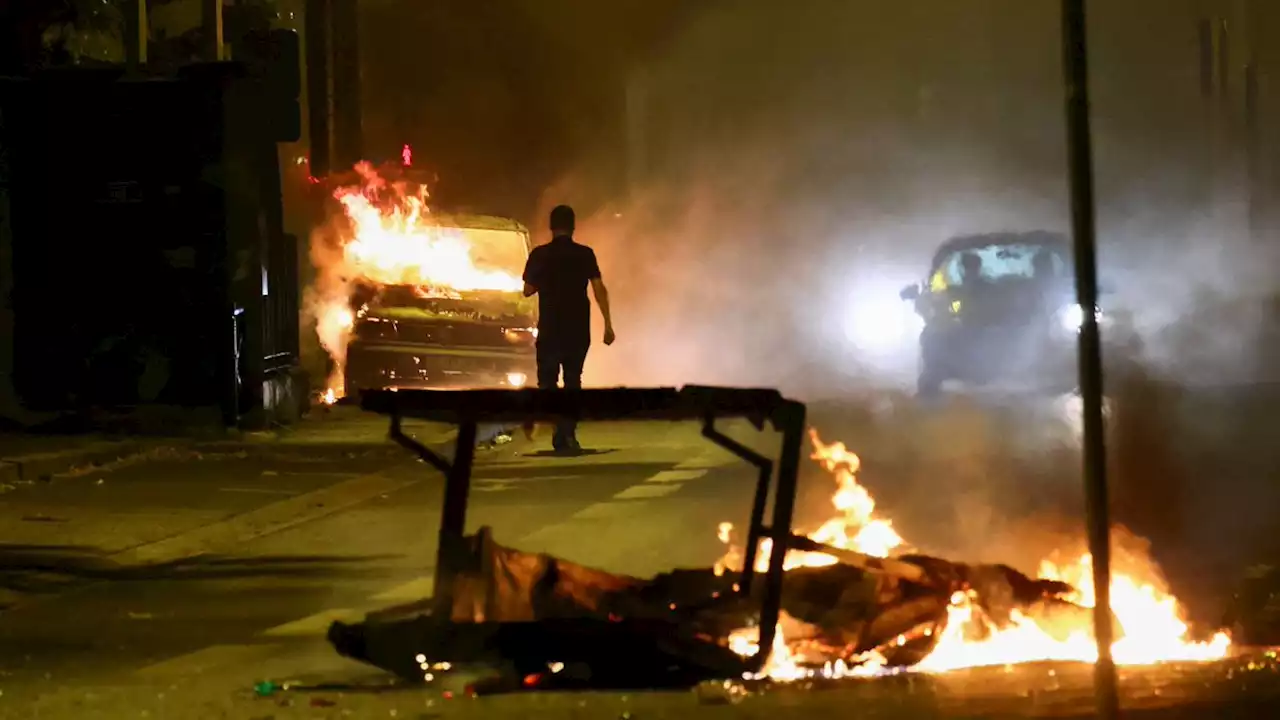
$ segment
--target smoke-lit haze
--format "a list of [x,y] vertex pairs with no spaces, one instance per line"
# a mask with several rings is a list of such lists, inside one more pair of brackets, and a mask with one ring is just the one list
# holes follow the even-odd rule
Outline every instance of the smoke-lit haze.
[[[613,296],[620,343],[592,354],[587,379],[594,384],[712,382],[779,386],[805,395],[857,382],[902,384],[915,375],[915,349],[909,336],[873,348],[850,342],[850,325],[903,309],[896,292],[922,276],[934,247],[956,233],[1068,227],[1056,6],[1052,3],[909,3],[897,9],[800,1],[781,16],[771,4],[726,5],[700,13],[632,75],[625,140],[599,145],[543,194],[543,205],[597,198],[618,153],[629,158],[631,190],[580,223],[580,239],[596,247]],[[1216,192],[1207,178],[1209,140],[1199,86],[1194,15],[1124,13],[1101,10],[1096,17],[1095,100],[1102,274],[1115,293],[1108,300],[1133,310],[1157,372],[1219,383],[1257,375],[1261,297],[1271,290],[1262,252],[1247,246],[1238,187]],[[1198,310],[1216,313],[1213,325],[1179,323]],[[1163,33],[1164,45],[1137,41]]]

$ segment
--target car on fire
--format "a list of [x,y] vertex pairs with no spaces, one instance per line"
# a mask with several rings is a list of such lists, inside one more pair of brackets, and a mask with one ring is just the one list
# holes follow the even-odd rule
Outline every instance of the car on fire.
[[[1085,314],[1075,300],[1071,247],[1065,235],[1046,231],[989,233],[952,237],[935,251],[925,283],[907,285],[899,295],[912,303],[925,324],[920,335],[919,395],[937,395],[947,381],[958,381],[982,386],[1001,381],[1027,381],[1040,388],[1066,392],[1075,388],[1077,336]],[[1118,311],[1094,309],[1108,347],[1131,349],[1136,340],[1130,324]]]
[[443,231],[465,237],[475,271],[509,279],[510,286],[504,289],[461,290],[446,286],[361,284],[352,294],[353,327],[347,347],[344,382],[349,397],[362,390],[398,388],[459,389],[466,388],[521,388],[536,375],[536,302],[521,295],[519,281],[532,244],[526,227],[509,219],[475,215],[437,218]]

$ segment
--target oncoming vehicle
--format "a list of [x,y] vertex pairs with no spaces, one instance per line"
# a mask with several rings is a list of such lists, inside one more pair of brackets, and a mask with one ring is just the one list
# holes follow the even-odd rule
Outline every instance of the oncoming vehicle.
[[361,390],[399,388],[457,389],[470,388],[520,388],[536,376],[536,302],[522,297],[520,280],[531,246],[529,232],[516,221],[486,216],[456,216],[440,219],[442,230],[466,241],[468,270],[478,277],[486,278],[485,287],[502,289],[461,289],[445,286],[397,285],[362,285],[352,295],[352,309],[355,320],[347,351],[345,386],[349,395]]
[[[1066,391],[1075,388],[1077,337],[1084,313],[1075,300],[1070,243],[1064,235],[1043,231],[958,236],[947,241],[935,252],[925,283],[909,285],[901,291],[901,298],[912,301],[925,324],[920,336],[919,394],[927,396],[939,393],[945,382],[953,380],[982,386],[1000,381],[1028,382],[1043,389]],[[1105,330],[1110,330],[1115,318],[1094,309]]]

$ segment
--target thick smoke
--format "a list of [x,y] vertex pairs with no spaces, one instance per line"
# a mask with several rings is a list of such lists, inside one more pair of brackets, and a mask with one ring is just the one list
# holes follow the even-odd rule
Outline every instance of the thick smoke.
[[[773,2],[712,6],[657,53],[632,80],[629,131],[599,156],[629,155],[630,191],[580,221],[579,237],[596,248],[612,297],[619,343],[594,349],[586,367],[589,384],[708,383],[771,386],[811,399],[846,398],[836,410],[814,414],[826,437],[845,441],[867,459],[867,483],[916,538],[980,559],[1022,562],[1009,551],[1021,547],[1028,560],[1081,534],[1080,462],[1073,429],[1053,408],[959,407],[941,414],[915,408],[908,398],[849,401],[866,390],[905,386],[915,378],[916,348],[910,336],[889,349],[857,346],[846,333],[850,319],[891,310],[902,285],[923,278],[931,252],[949,236],[971,232],[1069,228],[1057,19],[1054,4],[1001,1],[841,4],[811,0],[779,11]],[[1218,395],[1183,395],[1186,386],[1244,386],[1263,381],[1276,348],[1274,250],[1250,242],[1240,158],[1211,141],[1211,114],[1198,82],[1197,14],[1191,3],[1135,2],[1094,12],[1094,96],[1100,264],[1106,311],[1130,314],[1142,340],[1136,369],[1109,377],[1121,410],[1112,422],[1113,486],[1119,517],[1189,564],[1218,553],[1238,559],[1254,541],[1221,535],[1228,508],[1263,503],[1250,474],[1270,455],[1255,441],[1240,459],[1214,422],[1245,430],[1256,422],[1259,399],[1226,414]],[[544,204],[584,203],[608,183],[604,162],[586,162],[545,194]],[[1212,457],[1231,496],[1206,490],[1197,464]],[[1266,187],[1257,185],[1253,223],[1267,228]],[[1264,525],[1257,513],[1247,513],[1250,538]],[[1209,523],[1193,522],[1196,507],[1213,514]],[[1226,130],[1227,146],[1242,139]]]
[[[828,394],[849,386],[900,386],[914,378],[916,351],[909,333],[884,347],[861,344],[849,324],[901,309],[896,292],[924,275],[933,248],[954,234],[1000,230],[1069,229],[1056,16],[1049,5],[992,1],[969,3],[913,3],[901,9],[800,1],[783,16],[766,3],[711,7],[638,69],[630,84],[628,132],[545,194],[545,206],[597,196],[616,155],[627,154],[631,188],[580,224],[581,239],[595,246],[613,294],[620,344],[592,354],[587,379],[595,384],[709,382],[779,386],[794,392]],[[1205,181],[1212,162],[1194,70],[1198,55],[1184,42],[1196,25],[1161,18],[1159,29],[1172,37],[1168,47],[1125,34],[1142,13],[1098,12],[1095,103],[1101,268],[1110,304],[1131,314],[1144,339],[1145,360],[1159,375],[1177,380],[1249,381],[1260,375],[1265,296],[1274,284],[1262,273],[1264,253],[1245,241],[1239,193],[1230,178]],[[1154,68],[1146,77],[1132,67],[1136,57]],[[1164,119],[1160,130],[1149,127],[1152,112]]]

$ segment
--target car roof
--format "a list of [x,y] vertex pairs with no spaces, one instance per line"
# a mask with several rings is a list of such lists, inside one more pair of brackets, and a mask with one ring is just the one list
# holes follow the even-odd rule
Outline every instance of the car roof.
[[1051,246],[1063,252],[1067,251],[1069,245],[1068,238],[1062,233],[1044,230],[1032,231],[1009,231],[962,235],[953,237],[942,244],[936,252],[930,267],[937,267],[949,256],[955,253],[992,245],[1007,244],[1035,244]]
[[442,226],[463,229],[506,231],[528,234],[527,228],[517,221],[507,218],[489,215],[432,213],[435,222]]

